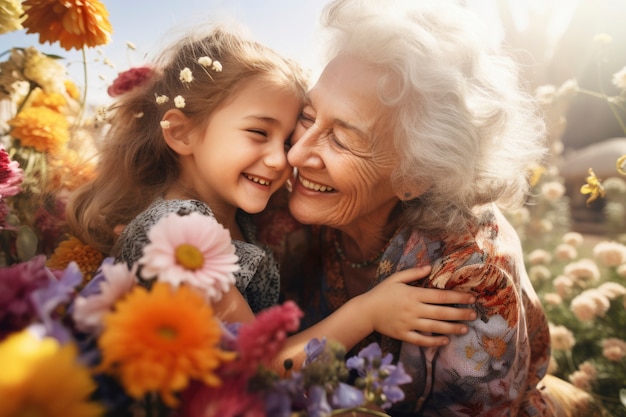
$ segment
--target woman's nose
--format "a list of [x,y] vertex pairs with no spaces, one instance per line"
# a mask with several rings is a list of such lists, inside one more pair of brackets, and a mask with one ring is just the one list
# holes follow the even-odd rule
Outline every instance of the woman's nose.
[[320,156],[318,146],[319,133],[313,125],[312,127],[305,129],[301,127],[296,129],[292,142],[292,146],[287,155],[288,162],[291,166],[298,167],[308,167],[319,168],[323,167],[323,162]]

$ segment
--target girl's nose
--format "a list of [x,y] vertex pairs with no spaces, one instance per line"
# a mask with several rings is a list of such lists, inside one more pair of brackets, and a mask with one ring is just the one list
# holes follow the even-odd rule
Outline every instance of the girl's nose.
[[285,144],[281,141],[276,141],[276,144],[272,144],[270,151],[266,155],[264,159],[265,165],[273,169],[278,170],[284,170],[287,166],[287,158],[285,150]]

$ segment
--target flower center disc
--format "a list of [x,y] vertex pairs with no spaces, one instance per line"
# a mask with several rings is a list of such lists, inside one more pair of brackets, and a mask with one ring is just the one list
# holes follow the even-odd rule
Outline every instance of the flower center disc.
[[192,245],[188,244],[181,244],[176,248],[175,252],[175,256],[178,263],[185,268],[190,270],[194,270],[199,268],[203,266],[204,262],[204,258],[202,253],[199,249]]
[[176,330],[170,327],[168,327],[162,326],[164,327],[160,327],[157,331],[159,335],[160,336],[165,339],[169,340],[173,340],[176,338],[177,334]]

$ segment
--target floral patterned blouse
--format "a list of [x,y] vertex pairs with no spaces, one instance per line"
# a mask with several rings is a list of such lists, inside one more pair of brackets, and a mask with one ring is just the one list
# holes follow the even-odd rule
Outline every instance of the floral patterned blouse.
[[[272,252],[268,247],[257,242],[255,227],[250,218],[246,213],[239,211],[237,215],[237,220],[247,242],[233,240],[235,252],[239,259],[239,270],[235,273],[236,285],[250,306],[253,312],[257,313],[278,303],[279,295],[279,277],[278,266]],[[213,217],[210,207],[201,201],[193,200],[167,200],[158,197],[147,209],[141,213],[127,225],[117,242],[113,250],[116,255],[116,261],[124,261],[131,265],[141,257],[144,246],[149,243],[148,234],[149,229],[160,219],[171,213],[177,213],[182,216],[194,212]]]
[[[539,300],[526,274],[520,243],[514,230],[495,207],[487,207],[481,212],[479,225],[468,233],[453,235],[429,235],[407,229],[399,230],[392,239],[379,265],[375,285],[395,272],[419,265],[430,264],[433,268],[430,277],[416,282],[419,286],[468,291],[476,295],[477,301],[474,306],[479,318],[467,323],[470,331],[464,335],[451,335],[449,344],[442,347],[422,347],[401,342],[379,334],[372,334],[352,351],[356,351],[372,341],[378,341],[384,351],[393,353],[395,358],[403,363],[413,382],[404,386],[406,400],[390,411],[390,415],[457,416],[552,416],[555,411],[540,382],[546,372],[550,354],[550,343],[548,325]],[[341,261],[332,244],[333,231],[325,227],[291,228],[289,239],[279,242],[273,227],[260,223],[260,236],[278,250],[286,267],[286,273],[282,274],[284,297],[295,300],[305,312],[304,326],[310,325],[329,315],[348,300],[341,269]],[[290,254],[294,249],[297,253],[308,252],[304,259]]]

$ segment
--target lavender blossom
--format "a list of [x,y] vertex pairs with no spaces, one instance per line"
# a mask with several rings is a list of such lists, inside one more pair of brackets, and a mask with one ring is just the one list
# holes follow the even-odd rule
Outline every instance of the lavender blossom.
[[328,402],[327,396],[326,392],[324,388],[320,386],[312,386],[309,391],[309,399],[307,407],[308,417],[327,417],[331,415],[331,408]]
[[345,383],[339,383],[337,387],[333,393],[331,399],[333,406],[337,408],[349,408],[361,406],[365,403],[365,399],[364,395],[362,391],[352,386]]

